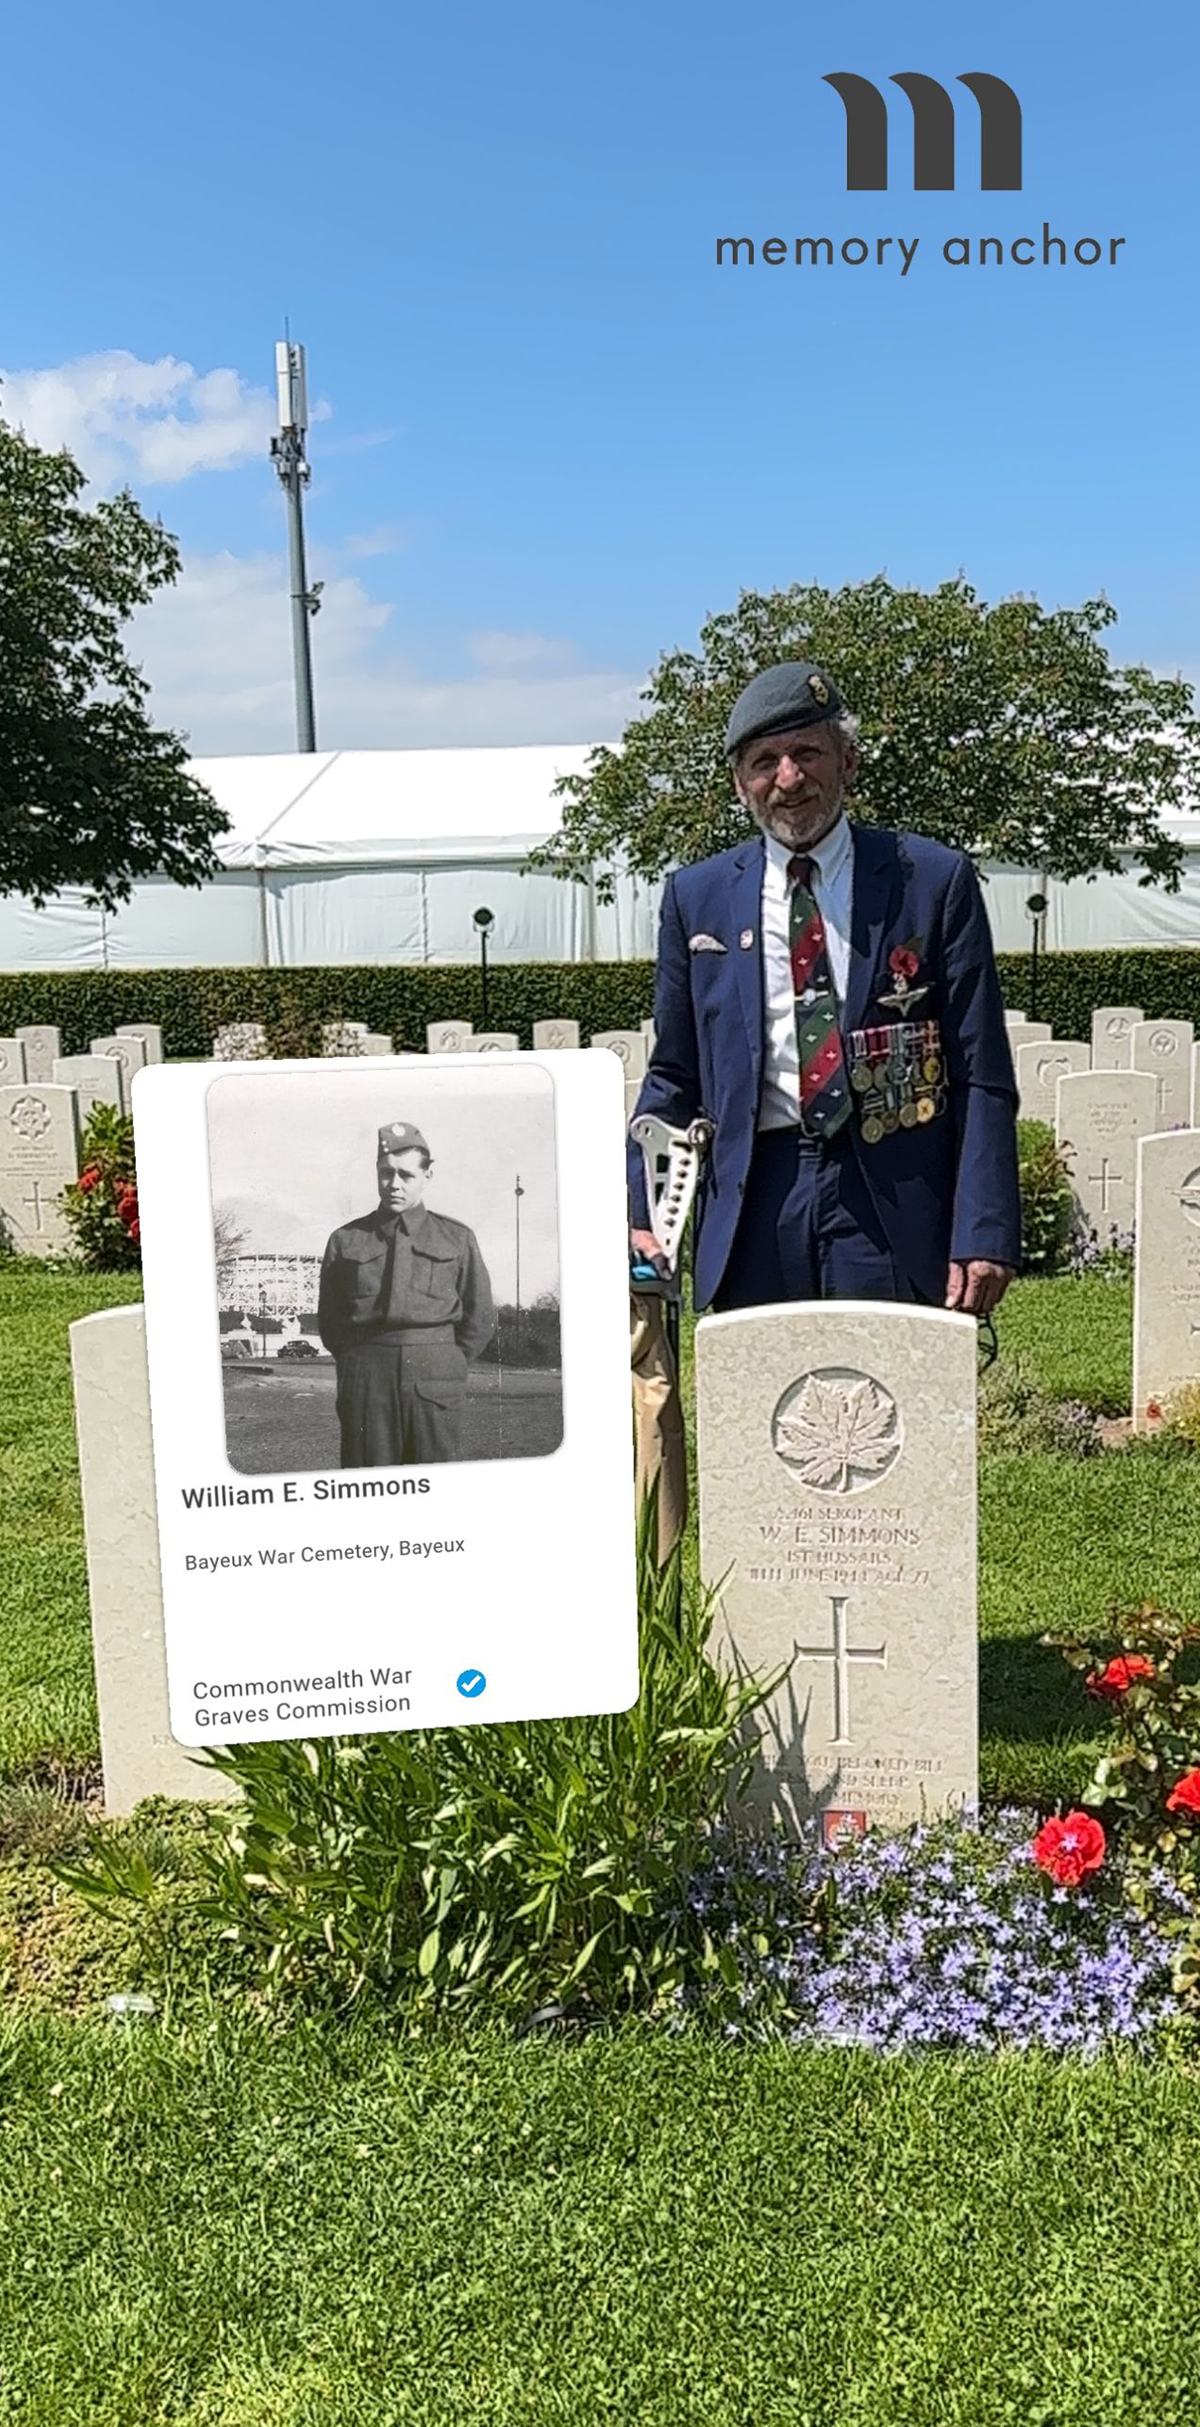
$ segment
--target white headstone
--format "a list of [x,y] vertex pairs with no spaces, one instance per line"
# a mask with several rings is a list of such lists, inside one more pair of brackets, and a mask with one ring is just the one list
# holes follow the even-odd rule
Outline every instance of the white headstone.
[[887,1825],[977,1803],[976,1418],[977,1329],[971,1318],[892,1303],[826,1303],[702,1317],[695,1331],[701,1576],[722,1593],[712,1655],[724,1667],[765,1677],[799,1652],[789,1678],[747,1724],[763,1738],[746,1808],[793,1829],[817,1814],[848,1813]]
[[550,1019],[534,1021],[532,1032],[534,1050],[560,1050],[579,1049],[581,1041],[579,1021],[571,1019]]
[[343,1021],[323,1024],[321,1031],[321,1052],[324,1057],[341,1058],[356,1058],[364,1055],[367,1030],[363,1024]]
[[1006,1008],[1004,1015],[1006,1025],[1019,1024],[1026,1024],[1028,1015],[1024,1010],[1011,1010]]
[[1015,1049],[1014,1058],[1019,1094],[1020,1118],[1039,1120],[1054,1128],[1056,1119],[1056,1085],[1060,1077],[1090,1069],[1089,1047],[1078,1042],[1052,1040],[1021,1044]]
[[1191,1022],[1174,1019],[1139,1022],[1132,1030],[1131,1068],[1148,1072],[1155,1078],[1157,1090],[1157,1118],[1154,1127],[1164,1130],[1181,1125],[1190,1126],[1193,1115],[1193,1064],[1194,1030]]
[[394,1055],[394,1044],[391,1036],[367,1031],[362,1040],[362,1050],[365,1055],[376,1057],[389,1057]]
[[1200,1380],[1200,1131],[1190,1129],[1148,1136],[1139,1143],[1137,1172],[1133,1374],[1133,1429],[1146,1429],[1148,1402],[1159,1405],[1182,1385]]
[[426,1027],[427,1049],[430,1054],[461,1052],[465,1047],[473,1032],[471,1023],[457,1020],[444,1020],[430,1023]]
[[77,1178],[79,1170],[79,1113],[74,1089],[50,1083],[0,1088],[0,1216],[17,1253],[48,1257],[66,1253],[73,1241],[58,1200],[62,1190]]
[[127,1108],[124,1071],[117,1057],[106,1054],[92,1054],[58,1058],[54,1065],[54,1083],[74,1088],[78,1097],[81,1129],[85,1125],[94,1105],[101,1103],[120,1111]]
[[132,1037],[140,1039],[145,1047],[145,1060],[147,1064],[159,1064],[165,1059],[163,1047],[161,1026],[155,1023],[138,1023],[118,1024],[115,1033],[119,1038]]
[[238,1061],[264,1059],[268,1058],[268,1052],[265,1027],[258,1022],[239,1022],[228,1024],[217,1031],[213,1044],[212,1059]]
[[145,1796],[160,1795],[178,1800],[211,1801],[231,1799],[229,1783],[197,1763],[171,1736],[168,1714],[158,1537],[156,1523],[143,1308],[139,1305],[113,1309],[73,1323],[70,1335],[106,1811],[126,1816]]
[[1023,1044],[1049,1041],[1052,1036],[1051,1024],[1038,1022],[1022,1022],[1008,1021],[1007,1026],[1008,1043],[1014,1056]]
[[462,1048],[464,1052],[472,1053],[517,1051],[520,1047],[516,1033],[504,1032],[476,1032],[467,1038]]
[[648,1064],[646,1041],[638,1029],[600,1032],[593,1035],[589,1041],[592,1048],[607,1049],[616,1053],[623,1063],[627,1080],[634,1079],[641,1080],[645,1075]]
[[0,1086],[14,1084],[25,1080],[28,1076],[24,1044],[15,1036],[0,1036]]
[[1096,1008],[1092,1016],[1091,1040],[1093,1069],[1126,1069],[1131,1067],[1132,1030],[1143,1018],[1142,1008],[1129,1005],[1110,1005]]
[[14,1032],[16,1039],[23,1044],[25,1052],[25,1077],[31,1081],[51,1083],[53,1061],[61,1055],[60,1032],[56,1026],[43,1024],[17,1027]]
[[1057,1084],[1056,1136],[1069,1162],[1079,1215],[1105,1245],[1111,1231],[1129,1231],[1134,1221],[1137,1142],[1158,1128],[1155,1081],[1147,1074],[1130,1070],[1096,1069],[1062,1077]]
[[656,1035],[655,1026],[653,1018],[648,1018],[641,1023],[641,1033],[646,1041],[648,1058],[652,1058]]
[[121,1066],[123,1090],[126,1107],[130,1106],[132,1081],[136,1070],[145,1066],[145,1044],[140,1037],[114,1034],[92,1040],[90,1051],[91,1055],[102,1055],[115,1059]]

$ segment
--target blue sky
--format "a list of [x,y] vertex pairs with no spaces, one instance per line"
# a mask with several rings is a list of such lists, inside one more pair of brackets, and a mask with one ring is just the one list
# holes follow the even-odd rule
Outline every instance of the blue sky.
[[[267,459],[275,342],[288,312],[322,415],[310,432],[309,569],[327,585],[314,636],[319,744],[328,747],[615,739],[659,651],[693,644],[704,615],[734,604],[740,588],[889,576],[925,587],[962,570],[985,597],[1032,591],[1049,607],[1106,591],[1120,612],[1115,654],[1200,679],[1198,19],[1178,6],[943,7],[737,10],[616,0],[595,15],[546,6],[245,10],[214,0],[201,13],[119,4],[101,17],[68,0],[6,28],[6,191],[27,204],[4,261],[0,405],[46,442],[67,440],[101,486],[124,477],[181,538],[186,574],[138,634],[159,714],[207,751],[289,748],[293,729],[283,499]],[[876,265],[716,267],[718,235],[921,238],[911,272]],[[958,193],[913,195],[909,105],[887,77],[922,70],[959,92]],[[1007,78],[1024,108],[1024,193],[980,196],[975,104],[953,80],[979,68]],[[1044,220],[1067,239],[1125,237],[1117,267],[947,267],[940,246],[952,234],[1041,235]],[[824,75],[848,68],[890,92],[891,191],[845,192],[845,116]]]

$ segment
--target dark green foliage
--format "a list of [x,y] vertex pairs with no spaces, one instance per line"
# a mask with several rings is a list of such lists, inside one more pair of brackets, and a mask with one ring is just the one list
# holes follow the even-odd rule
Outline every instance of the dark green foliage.
[[63,1208],[74,1240],[74,1256],[91,1271],[140,1270],[141,1257],[132,1117],[107,1104],[97,1104],[89,1116],[83,1131],[79,1180],[62,1191]]
[[1068,1169],[1048,1124],[1026,1119],[1017,1124],[1022,1219],[1022,1269],[1026,1274],[1048,1276],[1061,1270],[1067,1258],[1074,1222],[1074,1199]]

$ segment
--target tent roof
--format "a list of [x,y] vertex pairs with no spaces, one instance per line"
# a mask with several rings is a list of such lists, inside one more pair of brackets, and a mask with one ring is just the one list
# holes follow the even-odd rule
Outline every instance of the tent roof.
[[188,769],[209,788],[230,821],[230,832],[216,838],[217,855],[227,867],[268,867],[521,858],[560,826],[561,809],[552,792],[557,776],[585,772],[593,745],[294,753],[194,759]]

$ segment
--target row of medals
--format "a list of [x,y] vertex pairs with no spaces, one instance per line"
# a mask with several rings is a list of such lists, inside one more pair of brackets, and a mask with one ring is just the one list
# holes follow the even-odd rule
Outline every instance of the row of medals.
[[[863,1032],[853,1042],[854,1057],[850,1073],[851,1086],[859,1098],[861,1134],[865,1142],[874,1143],[901,1128],[911,1128],[930,1121],[945,1103],[946,1092],[943,1055],[935,1023]],[[881,1052],[874,1042],[886,1036],[887,1048]]]

